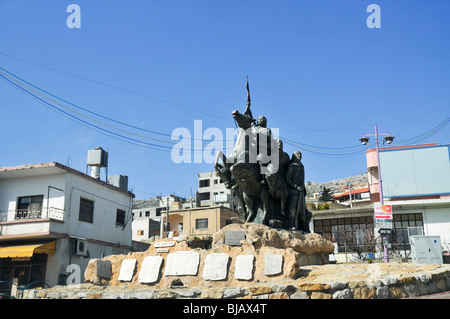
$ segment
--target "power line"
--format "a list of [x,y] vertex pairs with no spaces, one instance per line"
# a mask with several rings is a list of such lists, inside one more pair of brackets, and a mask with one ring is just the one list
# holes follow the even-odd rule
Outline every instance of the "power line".
[[[133,133],[102,122],[94,119],[78,112],[51,99],[42,94],[31,89],[19,81],[11,77],[0,71],[0,74],[4,74],[7,77],[23,87],[25,92],[31,91],[52,102],[63,108],[83,117],[87,119],[110,128],[115,129],[121,132],[133,135],[137,137],[144,138],[159,142],[178,145],[183,146],[191,146],[191,144],[180,144],[180,142],[170,141],[166,141],[145,136]],[[94,112],[91,112],[83,107],[82,109],[108,119],[112,121],[116,122],[143,130],[146,130],[141,128],[134,126],[106,117]],[[44,92],[48,93],[47,91],[43,90],[36,86],[28,82],[27,83],[36,88]],[[51,95],[68,103],[76,106],[76,105],[60,98],[52,94]],[[166,134],[162,133],[153,131],[148,131],[154,133],[169,136],[173,136]],[[203,147],[203,145],[199,146],[200,145],[193,145],[194,148],[199,147]],[[5,70],[8,73],[14,76],[12,73]],[[33,96],[35,95],[33,93],[27,92]],[[79,120],[79,117],[74,116]],[[200,140],[198,139],[190,139],[193,140]],[[1,66],[0,69],[4,70]],[[201,141],[205,141],[202,138]]]
[[162,103],[174,106],[185,109],[190,111],[199,113],[203,114],[223,120],[229,121],[229,120],[216,115],[189,107],[176,103],[144,94],[136,91],[124,88],[104,82],[97,80],[92,79],[69,72],[65,71],[52,67],[51,67],[24,59],[16,57],[0,52],[0,56],[1,55],[14,59],[37,66],[53,71],[70,76],[94,83],[111,88],[142,97],[156,101]]
[[[149,139],[154,141],[166,143],[179,145],[180,142],[166,141],[145,136],[133,133],[102,122],[94,119],[78,112],[53,100],[42,94],[28,87],[16,79],[19,79],[24,82],[40,91],[50,95],[61,101],[65,102],[78,108],[95,115],[123,125],[144,131],[165,136],[171,136],[171,135],[155,131],[153,131],[142,128],[122,122],[89,110],[57,96],[29,82],[7,70],[1,67],[0,69],[8,73],[8,75],[0,71],[4,75],[25,88],[62,107],[76,114],[84,117],[95,122],[117,130],[123,133],[127,133],[139,137]],[[308,147],[312,147],[318,149],[323,149],[320,147],[316,147],[309,145],[304,144],[301,146]],[[191,138],[191,140],[197,140],[204,141],[204,139]],[[293,143],[299,143],[289,139],[285,139]],[[335,149],[349,149],[348,147],[346,148],[332,148]],[[284,141],[284,136],[280,138]],[[189,145],[183,144],[186,146],[191,146],[189,143]]]
[[95,125],[76,117],[69,113],[59,108],[54,106],[35,95],[27,91],[21,87],[0,74],[0,77],[4,79],[6,81],[10,82],[10,84],[15,86],[18,88],[41,102],[46,104],[62,113],[75,119],[83,123],[114,135],[120,137],[136,142],[146,144],[152,146],[163,148],[171,149],[171,147],[163,146],[155,144],[149,143],[148,143],[127,137],[107,130]]
[[[54,109],[58,110],[60,114],[75,120],[79,123],[84,123],[84,126],[89,125],[90,128],[96,128],[97,130],[102,130],[103,134],[109,133],[114,135],[117,139],[121,138],[126,139],[133,144],[141,143],[159,148],[163,148],[170,149],[170,147],[166,147],[157,144],[147,143],[118,134],[90,123],[64,111],[57,107],[41,99],[34,94],[29,91],[31,91],[52,102],[74,113],[97,123],[119,131],[123,133],[130,134],[140,138],[145,138],[159,142],[180,145],[180,142],[167,141],[153,138],[141,135],[121,129],[94,119],[76,111],[55,101],[23,84],[17,78],[40,91],[45,93],[59,100],[76,107],[82,110],[113,122],[133,128],[162,136],[173,136],[165,133],[149,130],[125,123],[89,110],[57,96],[21,78],[5,69],[0,66],[0,69],[9,74],[10,76],[0,71],[0,75],[8,84],[13,85],[20,89],[24,92],[28,94],[41,104]],[[320,147],[298,142],[284,137],[279,137],[287,144],[320,156],[341,157],[350,157],[365,152],[368,148],[360,145],[347,147]],[[447,119],[428,131],[416,137],[401,141],[403,142],[408,141],[409,145],[425,140],[443,128],[450,122],[450,118]],[[191,152],[199,151],[196,149],[199,145],[194,145],[194,150],[191,149]],[[184,146],[192,146],[190,143]],[[8,80],[7,77],[13,81]]]

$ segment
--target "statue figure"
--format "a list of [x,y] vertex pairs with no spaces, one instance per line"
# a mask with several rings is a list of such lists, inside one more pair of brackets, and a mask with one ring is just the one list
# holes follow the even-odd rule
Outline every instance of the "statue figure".
[[250,107],[251,106],[248,79],[247,77],[247,105],[245,111],[241,114],[236,110],[232,112],[233,117],[240,129],[236,143],[231,153],[225,156],[221,150],[217,153],[214,165],[218,176],[220,176],[226,187],[233,190],[241,200],[245,221],[261,223],[272,227],[306,231],[309,231],[309,223],[313,214],[307,211],[305,198],[306,192],[304,182],[304,168],[301,162],[301,153],[296,151],[291,158],[283,149],[283,141],[273,139],[271,130],[267,126],[267,119],[263,116],[259,116],[255,122]]
[[302,153],[299,151],[295,151],[292,156],[286,175],[286,182],[290,188],[289,211],[290,226],[294,229],[300,229],[305,231],[309,231],[309,222],[312,216],[312,214],[307,210],[305,197],[306,195],[306,190],[304,180],[305,176],[304,167],[301,161],[302,157]]

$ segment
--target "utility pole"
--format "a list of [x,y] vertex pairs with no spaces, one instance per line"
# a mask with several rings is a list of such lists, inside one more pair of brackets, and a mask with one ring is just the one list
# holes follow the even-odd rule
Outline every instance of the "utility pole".
[[165,226],[166,233],[166,237],[168,237],[169,233],[169,201],[170,195],[167,199],[166,204],[167,202],[166,213],[166,228]]
[[350,183],[349,185],[348,183],[349,194],[350,208],[351,208],[353,207],[352,202],[351,187]]
[[[382,180],[381,173],[381,168],[379,152],[379,145],[378,140],[379,136],[384,135],[384,142],[391,144],[394,139],[394,137],[389,134],[379,134],[377,125],[375,125],[375,135],[368,135],[364,134],[363,138],[359,139],[363,145],[367,144],[369,140],[368,136],[375,136],[376,142],[376,151],[378,170],[379,198],[380,205],[383,207],[384,203],[383,194]],[[389,258],[387,244],[387,238],[385,234],[383,234],[384,259],[385,263],[389,263]]]

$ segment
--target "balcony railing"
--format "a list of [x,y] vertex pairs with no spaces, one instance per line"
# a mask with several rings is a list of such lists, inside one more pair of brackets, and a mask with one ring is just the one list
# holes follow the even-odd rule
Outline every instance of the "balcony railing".
[[38,209],[28,209],[10,210],[6,210],[0,211],[0,222],[5,222],[19,220],[25,220],[42,219],[49,218],[62,221],[64,220],[64,210],[58,208],[52,207],[46,207]]

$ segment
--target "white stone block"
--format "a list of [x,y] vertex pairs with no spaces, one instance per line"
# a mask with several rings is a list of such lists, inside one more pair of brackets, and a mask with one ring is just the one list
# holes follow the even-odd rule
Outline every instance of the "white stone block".
[[134,274],[135,267],[136,263],[136,259],[124,259],[122,262],[120,271],[118,279],[120,281],[131,281]]
[[280,254],[267,254],[269,255],[265,255],[265,266],[264,273],[269,276],[272,275],[277,275],[281,273],[282,271],[283,256]]
[[140,283],[153,283],[157,281],[159,276],[161,266],[162,262],[162,257],[160,256],[148,256],[143,260],[140,272],[139,273],[139,277],[138,279]]
[[236,257],[235,268],[235,277],[236,279],[245,280],[251,280],[252,276],[253,276],[254,260],[254,255],[239,255]]
[[167,256],[166,264],[164,274],[166,276],[172,276],[193,275],[197,275],[198,268],[200,259],[199,253],[191,251],[178,251]]
[[205,261],[203,272],[203,280],[223,280],[227,277],[228,267],[229,256],[225,253],[214,253],[206,256]]

